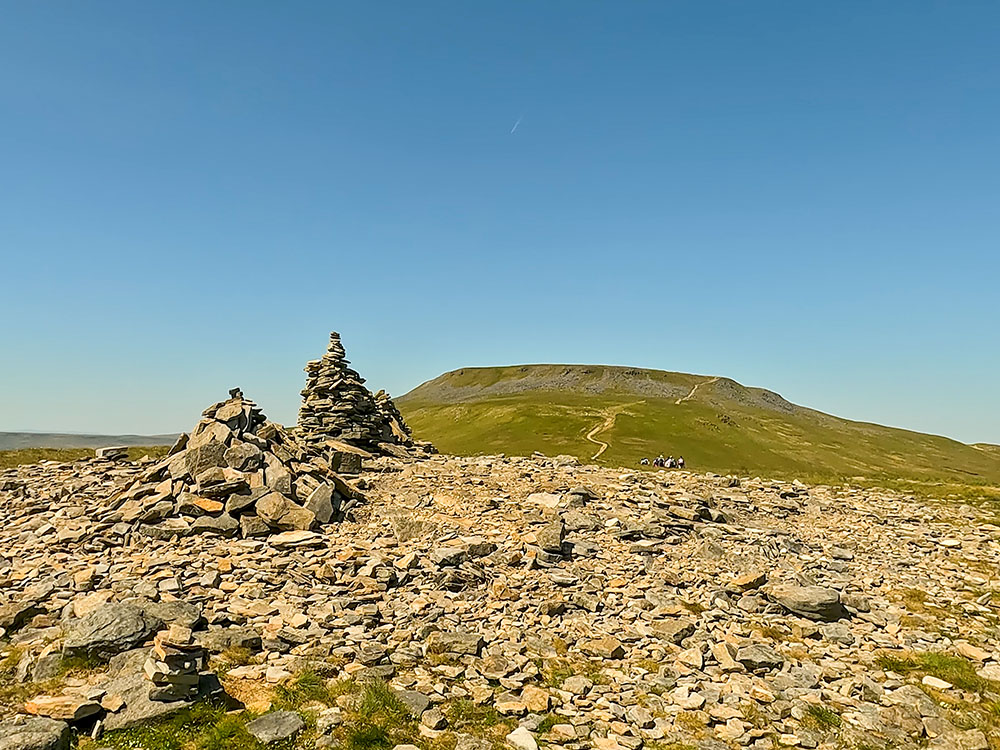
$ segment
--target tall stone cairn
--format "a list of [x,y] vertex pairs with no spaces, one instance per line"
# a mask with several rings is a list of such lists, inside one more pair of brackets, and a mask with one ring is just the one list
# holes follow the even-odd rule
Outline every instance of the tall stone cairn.
[[308,362],[305,368],[307,375],[305,388],[301,392],[303,399],[298,418],[298,433],[307,445],[320,446],[331,438],[376,453],[382,452],[384,444],[410,444],[409,433],[402,428],[393,429],[393,420],[403,425],[402,418],[392,405],[393,414],[389,414],[372,393],[365,387],[363,378],[350,367],[339,334],[332,331],[327,351],[321,359]]

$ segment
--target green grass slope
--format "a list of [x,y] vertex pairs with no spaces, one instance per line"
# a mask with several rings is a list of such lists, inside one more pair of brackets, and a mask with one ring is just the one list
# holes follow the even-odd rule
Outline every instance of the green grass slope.
[[422,385],[396,401],[417,437],[432,441],[440,450],[458,454],[503,453],[524,455],[536,450],[550,455],[566,453],[589,461],[600,447],[585,438],[594,427],[601,427],[593,438],[610,444],[597,462],[625,466],[636,465],[640,458],[662,454],[684,455],[690,469],[799,478],[805,481],[867,481],[921,486],[1000,485],[1000,452],[936,436],[842,419],[789,403],[773,392],[743,386],[729,379],[631,368],[570,365],[531,365],[496,368],[467,368],[451,372]]

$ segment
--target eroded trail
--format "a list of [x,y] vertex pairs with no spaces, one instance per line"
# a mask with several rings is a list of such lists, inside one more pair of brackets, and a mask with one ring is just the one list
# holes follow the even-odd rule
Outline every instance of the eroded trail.
[[707,380],[702,381],[694,385],[689,393],[685,396],[677,399],[675,403],[678,405],[693,398],[698,389],[702,386],[712,384],[719,381],[719,377],[713,377]]
[[[588,432],[585,438],[599,447],[596,453],[592,456],[592,460],[596,460],[610,447],[610,443],[597,439],[597,435],[610,429],[614,426],[617,416],[634,404],[627,404],[608,409],[605,413],[604,419]],[[641,401],[635,403],[645,403]]]

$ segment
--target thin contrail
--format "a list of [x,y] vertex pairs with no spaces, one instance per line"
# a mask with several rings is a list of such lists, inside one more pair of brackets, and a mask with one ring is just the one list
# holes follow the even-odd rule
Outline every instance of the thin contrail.
[[510,134],[513,134],[516,130],[520,124],[524,116],[520,116],[517,120],[510,131]]

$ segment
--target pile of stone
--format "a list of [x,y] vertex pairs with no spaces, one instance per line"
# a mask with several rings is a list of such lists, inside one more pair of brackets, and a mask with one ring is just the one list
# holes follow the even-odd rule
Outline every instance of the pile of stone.
[[151,700],[165,702],[196,699],[199,692],[200,673],[205,666],[206,656],[205,651],[193,639],[191,629],[175,623],[169,629],[159,632],[154,638],[154,644],[144,666],[144,674],[153,684],[149,694]]
[[136,524],[147,535],[162,539],[202,532],[226,536],[260,537],[279,532],[301,531],[342,519],[363,497],[331,468],[327,460],[296,441],[288,430],[267,420],[255,403],[243,397],[239,389],[232,389],[229,399],[205,409],[202,419],[190,435],[182,434],[168,456],[142,473],[132,484],[112,499],[113,516],[108,520],[127,525]]
[[401,444],[407,445],[413,442],[411,429],[406,423],[401,414],[389,395],[385,390],[380,390],[373,395],[377,406],[385,418],[396,441]]
[[327,449],[329,441],[341,442],[375,453],[395,453],[388,446],[409,445],[413,443],[409,429],[388,395],[381,391],[377,397],[365,387],[363,378],[350,367],[339,334],[332,331],[327,351],[321,359],[308,362],[305,368],[307,375],[305,388],[300,392],[303,398],[298,417],[297,431],[309,446]]

